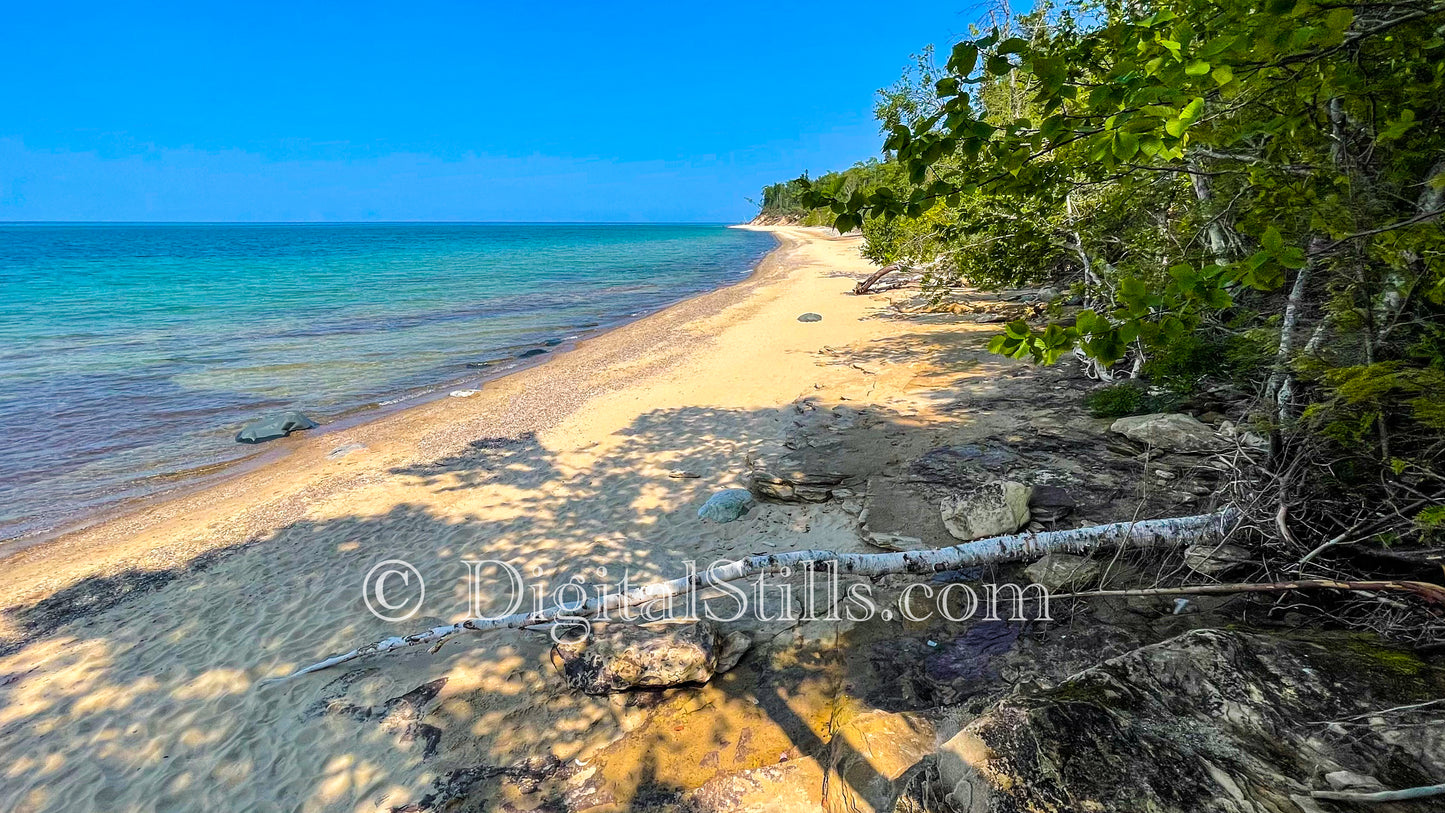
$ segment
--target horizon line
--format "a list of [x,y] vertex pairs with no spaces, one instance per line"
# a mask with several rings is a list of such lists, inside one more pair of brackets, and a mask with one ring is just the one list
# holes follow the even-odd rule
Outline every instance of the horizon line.
[[372,220],[350,221],[239,221],[206,220],[0,220],[0,226],[23,225],[253,225],[259,226],[272,225],[298,226],[313,225],[319,226],[332,225],[719,225],[731,225],[747,221],[557,221],[533,220],[512,221],[506,220]]

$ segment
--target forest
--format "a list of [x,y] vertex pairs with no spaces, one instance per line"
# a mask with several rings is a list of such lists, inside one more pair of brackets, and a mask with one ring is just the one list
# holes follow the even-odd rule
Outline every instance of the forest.
[[1207,389],[1247,403],[1248,429],[1269,441],[1267,454],[1239,459],[1229,500],[1294,574],[1369,577],[1384,563],[1426,573],[1422,552],[1438,543],[1445,521],[1443,459],[1445,447],[1445,236],[1439,221],[1445,210],[1445,4],[1426,2],[1353,3],[1298,0],[1111,0],[1041,6],[1022,16],[998,9],[944,56],[926,48],[876,103],[884,156],[839,172],[777,184],[765,190],[762,216],[862,231],[865,255],[879,264],[922,271],[925,289],[1054,287],[1061,292],[1042,319],[1007,323],[988,345],[993,352],[1046,365],[1072,359],[1100,383],[1087,402],[1100,417],[1136,414]]

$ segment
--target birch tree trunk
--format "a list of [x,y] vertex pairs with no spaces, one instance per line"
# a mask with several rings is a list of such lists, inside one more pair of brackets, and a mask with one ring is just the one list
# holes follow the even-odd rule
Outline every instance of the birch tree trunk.
[[605,610],[611,611],[700,590],[726,582],[813,565],[834,564],[839,575],[870,576],[936,572],[993,563],[1029,560],[1057,552],[1085,553],[1103,547],[1142,548],[1209,542],[1223,538],[1236,525],[1237,513],[1228,510],[1211,514],[1111,524],[1078,529],[1001,536],[933,550],[870,554],[839,553],[817,549],[754,556],[686,577],[640,586],[625,593],[606,593],[583,602],[496,618],[474,618],[401,637],[390,637],[326,659],[267,683],[316,672],[365,656],[436,644],[459,632],[525,628],[565,619],[589,618]]

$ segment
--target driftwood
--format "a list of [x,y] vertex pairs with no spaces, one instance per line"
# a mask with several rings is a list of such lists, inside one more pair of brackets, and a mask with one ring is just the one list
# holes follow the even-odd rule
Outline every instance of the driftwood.
[[1152,596],[1229,594],[1247,592],[1279,592],[1304,589],[1332,589],[1352,591],[1375,591],[1388,590],[1410,592],[1432,603],[1445,605],[1445,587],[1427,582],[1390,580],[1348,581],[1326,580],[1321,579],[1273,583],[1236,583],[1157,588],[1107,590],[1049,595],[1050,600],[1066,598],[1121,597]]
[[297,670],[279,681],[325,669],[369,655],[392,652],[419,646],[433,646],[460,632],[523,628],[551,623],[563,618],[587,618],[605,610],[622,609],[753,576],[811,565],[833,565],[840,575],[873,576],[913,573],[929,573],[993,563],[1029,560],[1055,552],[1083,553],[1106,547],[1146,548],[1208,542],[1222,539],[1237,523],[1237,514],[1231,510],[1203,515],[1120,523],[1076,529],[1000,536],[939,549],[875,554],[846,554],[817,549],[753,556],[686,577],[640,586],[625,593],[605,593],[588,601],[496,618],[474,618],[401,637],[389,637]]
[[1314,791],[1309,795],[1313,798],[1335,801],[1365,803],[1378,803],[1426,798],[1445,794],[1445,784],[1429,785],[1400,790],[1390,791],[1364,792],[1334,791]]
[[884,267],[875,272],[866,279],[856,285],[853,291],[853,295],[862,295],[868,293],[871,289],[881,278],[889,273],[899,270],[902,266],[898,264],[893,264]]

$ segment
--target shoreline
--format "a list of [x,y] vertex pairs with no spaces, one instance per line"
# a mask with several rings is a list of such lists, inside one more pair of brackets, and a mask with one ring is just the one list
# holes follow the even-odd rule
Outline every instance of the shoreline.
[[732,223],[725,227],[772,233],[777,243],[742,277],[706,291],[613,322],[582,329],[593,333],[564,341],[543,355],[499,361],[496,371],[483,370],[391,400],[349,409],[318,428],[267,443],[238,458],[202,464],[186,470],[155,475],[148,479],[174,479],[182,482],[172,487],[102,505],[62,521],[53,527],[0,539],[0,564],[31,548],[64,542],[66,538],[96,530],[107,524],[126,520],[141,512],[166,508],[168,504],[194,497],[263,468],[283,465],[306,444],[339,432],[365,427],[411,410],[420,409],[449,398],[451,391],[468,388],[478,391],[508,377],[528,373],[609,334],[647,320],[692,301],[752,281],[774,254],[784,247],[784,242],[772,227]]
[[[650,331],[648,323],[675,310],[699,305],[717,312],[731,303],[730,299],[779,270],[780,254],[800,243],[796,236],[788,237],[782,229],[828,235],[829,229],[734,224],[727,227],[771,233],[778,243],[743,278],[627,320],[560,348],[535,360],[523,360],[519,366],[468,380],[479,393],[469,398],[450,398],[450,384],[396,403],[360,410],[308,432],[291,436],[243,458],[218,464],[222,471],[200,476],[196,482],[104,507],[57,528],[33,535],[0,540],[0,562],[10,567],[27,565],[54,556],[72,560],[78,552],[61,550],[76,545],[113,562],[127,561],[146,551],[127,551],[125,555],[106,557],[108,541],[96,537],[123,536],[131,539],[213,506],[234,505],[240,492],[287,474],[303,477],[322,473],[331,451],[352,443],[385,444],[389,433],[417,434],[409,424],[427,417],[444,424],[466,410],[463,402],[481,403],[502,382],[538,375],[536,371],[595,346],[622,331]],[[11,593],[5,606],[16,606],[50,590],[28,591],[19,603]],[[244,541],[230,533],[210,547],[222,547]],[[299,471],[287,465],[298,461],[305,468]]]
[[[406,652],[275,686],[263,682],[360,644],[460,620],[472,614],[463,562],[488,558],[514,565],[535,586],[629,578],[639,584],[679,576],[687,560],[706,563],[783,550],[868,551],[872,531],[946,535],[935,507],[926,509],[885,474],[937,447],[1013,431],[1015,416],[983,410],[958,411],[953,393],[987,393],[1011,361],[986,359],[981,341],[993,328],[947,316],[907,316],[890,296],[854,296],[852,286],[874,268],[859,252],[861,237],[786,227],[772,229],[781,243],[747,278],[607,332],[536,367],[497,379],[471,398],[443,398],[355,427],[299,440],[284,462],[11,555],[0,573],[8,610],[0,617],[0,757],[14,766],[0,795],[0,808],[18,810],[392,810],[456,792],[500,793],[524,810],[536,805],[526,789],[445,785],[484,766],[591,763],[597,768],[568,780],[612,794],[596,813],[624,810],[650,774],[689,790],[731,771],[806,760],[800,745],[829,737],[834,696],[814,680],[760,683],[773,637],[789,658],[792,627],[756,620],[760,655],[693,694],[685,691],[654,708],[576,693],[555,672],[547,636],[518,633],[459,637],[440,650]],[[851,494],[821,504],[758,502],[743,521],[719,524],[701,520],[697,509],[719,490],[743,486],[754,464],[804,448],[853,472]],[[377,563],[404,560],[427,580],[413,617],[388,622],[368,611],[362,588]],[[677,714],[700,726],[755,733],[710,762],[711,737],[681,735]],[[369,712],[402,703],[410,716]],[[353,443],[363,447],[337,458],[330,451]]]

